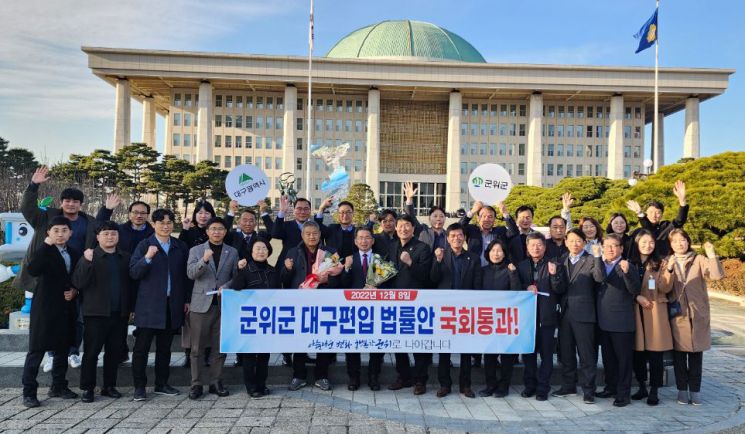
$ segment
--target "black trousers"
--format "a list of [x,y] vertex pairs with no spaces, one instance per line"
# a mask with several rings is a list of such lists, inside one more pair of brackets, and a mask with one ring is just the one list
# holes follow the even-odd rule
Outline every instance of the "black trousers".
[[[360,383],[361,367],[361,353],[345,353],[347,372],[350,382]],[[369,353],[368,374],[368,380],[375,376],[376,378],[380,374],[384,356],[384,353]]]
[[680,391],[700,392],[702,376],[703,352],[690,352],[674,351],[674,369],[677,389]]
[[[441,386],[451,388],[452,386],[452,380],[450,374],[451,353],[440,353],[437,373],[439,382]],[[460,356],[459,381],[459,386],[461,389],[471,387],[471,354],[462,353]]]
[[[487,389],[494,389],[499,392],[503,392],[508,393],[512,377],[513,367],[517,360],[517,355],[513,354],[484,354],[484,371]],[[497,378],[497,365],[499,365],[499,378]]]
[[665,352],[655,351],[648,351],[634,351],[633,356],[633,367],[636,379],[639,384],[645,383],[647,380],[647,368],[649,365],[649,386],[651,387],[658,388],[663,386],[664,368],[663,356]]
[[[37,379],[39,368],[46,351],[29,351],[26,356],[24,366],[22,377],[23,391],[23,396],[36,397],[37,395],[38,384]],[[54,357],[52,369],[52,388],[58,389],[67,387],[68,383],[65,377],[68,367],[68,362],[67,357]],[[64,354],[68,349],[66,345],[56,351],[60,354]]]
[[118,314],[107,317],[96,317],[90,316],[84,317],[84,340],[85,344],[80,375],[80,389],[85,390],[94,390],[96,385],[96,370],[99,353],[105,347],[103,373],[103,387],[115,387],[122,348],[121,344],[122,338],[127,336],[127,319]]
[[270,353],[245,353],[240,355],[242,362],[243,377],[247,392],[250,393],[254,391],[263,391],[266,387],[266,381],[268,374],[268,365],[270,357]]
[[[536,332],[536,352],[522,355],[524,364],[524,380],[525,388],[535,390],[537,394],[546,395],[550,392],[550,380],[553,369],[553,353],[556,341],[554,336],[556,327],[552,326],[538,326]],[[540,368],[537,361],[538,354],[540,354],[541,359]]]
[[[568,318],[562,318],[559,329],[559,350],[562,367],[562,388],[566,390],[576,390],[577,382],[582,389],[583,393],[594,393],[596,386],[597,358],[597,348],[595,340],[596,323],[586,323],[573,321]],[[577,356],[579,356],[579,368],[578,370]]]
[[[333,353],[316,353],[316,361],[314,369],[314,376],[315,380],[324,379],[328,379],[328,373],[329,367],[334,358],[335,354]],[[307,353],[294,353],[292,356],[293,378],[297,378],[305,380],[307,377],[307,371],[306,362],[308,357]]]
[[632,358],[635,332],[615,332],[601,331],[602,356],[604,361],[606,390],[615,393],[616,399],[624,401],[630,399],[630,395],[632,371]]
[[396,370],[400,379],[407,381],[413,380],[416,384],[426,384],[428,380],[428,369],[432,362],[432,354],[424,353],[413,353],[414,361],[413,373],[410,365],[410,361],[407,353],[395,353]]
[[152,328],[138,327],[132,355],[132,361],[133,383],[135,388],[145,388],[147,384],[146,370],[148,355],[153,339],[156,341],[155,372],[155,386],[165,386],[168,382],[170,371],[171,347],[174,335],[179,331],[172,329],[171,324],[170,299],[167,299],[165,308],[166,322],[164,329],[156,329]]

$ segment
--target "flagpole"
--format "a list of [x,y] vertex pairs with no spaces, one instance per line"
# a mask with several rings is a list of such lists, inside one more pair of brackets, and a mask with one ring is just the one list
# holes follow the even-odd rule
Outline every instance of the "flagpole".
[[311,150],[313,123],[312,125],[313,118],[312,111],[313,107],[312,100],[312,59],[314,36],[314,15],[313,0],[310,0],[309,32],[308,49],[308,70],[307,123],[306,127],[307,131],[306,152],[305,196],[311,203],[312,208],[311,191],[311,165],[312,161]]
[[659,143],[659,97],[658,93],[659,43],[659,0],[656,0],[657,26],[655,37],[656,37],[655,44],[655,59],[654,82],[654,104],[653,127],[653,144],[651,147],[651,159],[653,163],[654,172],[656,173],[660,168],[661,163],[656,157],[661,154],[658,149]]

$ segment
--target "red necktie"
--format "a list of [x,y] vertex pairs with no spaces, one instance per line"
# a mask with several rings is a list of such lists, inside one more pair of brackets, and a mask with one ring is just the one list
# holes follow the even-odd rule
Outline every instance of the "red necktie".
[[366,276],[368,271],[368,263],[367,256],[366,252],[363,256],[362,267],[363,275]]

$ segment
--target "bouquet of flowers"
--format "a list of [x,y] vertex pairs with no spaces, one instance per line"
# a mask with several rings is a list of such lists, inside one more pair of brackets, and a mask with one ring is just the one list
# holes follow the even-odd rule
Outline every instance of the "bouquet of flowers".
[[379,254],[374,254],[370,265],[368,269],[366,280],[366,285],[372,287],[377,287],[395,276],[398,272],[395,266],[392,262],[384,261]]
[[329,275],[334,276],[339,275],[343,269],[343,266],[337,253],[331,253],[318,248],[315,264],[312,266],[312,272],[301,284],[298,288],[305,289],[313,289],[318,288],[319,284],[326,283]]

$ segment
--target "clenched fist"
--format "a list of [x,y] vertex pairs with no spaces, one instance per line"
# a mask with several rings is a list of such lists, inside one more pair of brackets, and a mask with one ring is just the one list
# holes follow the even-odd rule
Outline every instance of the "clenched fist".
[[510,263],[507,266],[508,270],[511,272],[515,272],[517,269],[514,264]]
[[438,263],[441,263],[444,258],[444,249],[442,248],[436,248],[434,254],[436,259]]
[[557,269],[556,264],[552,262],[548,262],[548,271],[550,275],[555,275],[557,271]]
[[600,257],[602,252],[602,247],[599,245],[601,244],[593,244],[591,248],[593,256],[596,257]]
[[153,245],[149,246],[145,256],[146,259],[152,259],[158,252],[158,247]]
[[286,258],[284,262],[284,265],[287,270],[290,271],[293,269],[294,261],[294,260],[290,258]]
[[93,257],[94,251],[93,249],[86,249],[83,254],[84,258],[89,262],[91,262],[93,261]]
[[213,256],[214,252],[212,251],[213,250],[209,248],[204,251],[204,252],[202,260],[206,263],[208,263],[210,259]]
[[246,267],[247,263],[247,259],[241,259],[238,263],[238,269],[242,269]]
[[408,266],[411,266],[413,262],[411,257],[408,252],[404,251],[405,252],[402,252],[399,259],[400,259],[400,261]]
[[619,263],[619,265],[623,273],[628,273],[629,271],[629,262],[626,260],[621,260]]

